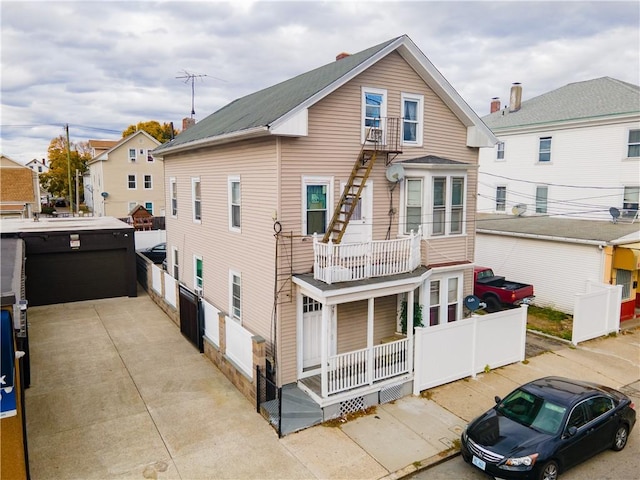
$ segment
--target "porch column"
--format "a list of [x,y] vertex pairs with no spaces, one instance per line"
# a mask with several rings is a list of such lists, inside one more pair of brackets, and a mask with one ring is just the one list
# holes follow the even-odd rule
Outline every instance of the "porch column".
[[407,340],[408,338],[407,347],[407,364],[410,368],[410,372],[414,370],[413,366],[414,362],[413,355],[414,329],[413,327],[414,323],[414,290],[413,288],[408,292],[407,305]]
[[374,343],[374,298],[369,298],[368,301],[367,333],[367,382],[369,385],[373,385],[374,371],[375,366],[374,363]]
[[321,389],[322,397],[325,398],[328,396],[328,355],[329,341],[328,343],[329,329],[331,324],[330,320],[332,307],[323,302],[322,307],[322,316],[321,339]]

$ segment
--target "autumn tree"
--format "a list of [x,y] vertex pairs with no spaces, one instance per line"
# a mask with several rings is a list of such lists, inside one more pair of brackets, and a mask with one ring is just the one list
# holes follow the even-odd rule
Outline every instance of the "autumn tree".
[[[70,148],[69,163],[67,152],[67,138],[63,135],[52,139],[48,148],[48,159],[49,171],[40,175],[40,186],[54,196],[63,196],[71,199],[75,202],[74,194],[76,169],[82,174],[87,170],[87,162],[92,158],[90,148],[87,142],[71,143]],[[84,195],[82,182],[79,182],[80,196]],[[69,189],[69,166],[71,174],[71,189]]]
[[158,121],[152,120],[153,121],[140,122],[136,125],[131,125],[123,131],[123,138],[133,134],[141,129],[162,143],[170,141],[174,136],[178,134],[177,130],[173,129],[171,123],[164,123],[161,125]]

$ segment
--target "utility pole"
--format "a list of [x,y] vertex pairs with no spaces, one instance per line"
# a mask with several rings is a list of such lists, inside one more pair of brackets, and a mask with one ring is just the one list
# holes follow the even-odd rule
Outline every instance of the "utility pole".
[[69,127],[67,123],[65,126],[66,134],[67,152],[68,174],[68,191],[70,206],[70,210],[73,216],[74,209],[72,192],[71,181],[71,165],[70,148],[69,131]]

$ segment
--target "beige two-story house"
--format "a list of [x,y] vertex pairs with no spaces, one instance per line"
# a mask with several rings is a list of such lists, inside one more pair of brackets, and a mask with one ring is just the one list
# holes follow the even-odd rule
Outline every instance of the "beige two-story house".
[[88,162],[89,174],[89,189],[85,196],[91,195],[91,204],[95,216],[110,216],[118,218],[126,218],[137,205],[144,206],[153,216],[163,216],[165,211],[164,172],[162,162],[156,159],[150,152],[161,143],[145,132],[141,130],[110,146],[104,142],[92,141],[97,146],[92,146],[95,156]]
[[331,63],[232,102],[153,151],[164,160],[168,209],[166,214],[168,272],[246,330],[264,338],[277,386],[295,384],[323,408],[348,408],[391,388],[401,391],[412,382],[412,328],[403,328],[406,319],[420,317],[424,325],[434,325],[463,319],[463,298],[472,292],[478,151],[482,147],[493,147],[496,138],[408,36],[402,36],[355,54],[341,54]]
[[40,213],[41,209],[40,204],[40,188],[39,184],[38,173],[26,166],[19,163],[4,155],[0,155],[0,216],[3,218],[30,218],[35,215]]

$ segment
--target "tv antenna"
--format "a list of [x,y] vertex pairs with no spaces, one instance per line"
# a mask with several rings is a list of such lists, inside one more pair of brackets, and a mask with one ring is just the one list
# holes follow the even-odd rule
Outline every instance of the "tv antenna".
[[175,77],[178,79],[184,79],[184,83],[191,83],[191,107],[192,105],[191,114],[191,118],[193,118],[195,114],[194,104],[195,88],[194,86],[196,78],[201,79],[209,75],[203,74],[196,74],[188,72],[185,70],[182,71],[183,75]]

